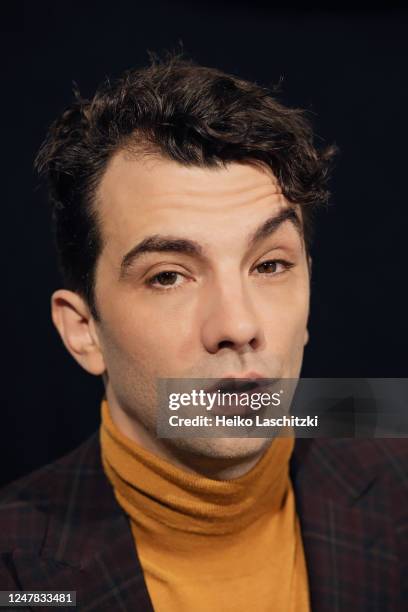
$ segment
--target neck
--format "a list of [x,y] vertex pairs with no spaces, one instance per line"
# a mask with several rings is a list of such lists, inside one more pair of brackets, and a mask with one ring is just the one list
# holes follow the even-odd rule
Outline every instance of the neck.
[[154,432],[150,431],[137,419],[128,415],[120,406],[109,386],[106,391],[106,396],[110,409],[110,413],[113,421],[119,430],[130,439],[142,447],[179,468],[191,473],[218,480],[229,480],[238,478],[251,470],[256,464],[270,445],[271,440],[267,439],[261,448],[249,456],[237,457],[211,457],[192,452],[184,448],[175,446],[167,439],[158,439]]

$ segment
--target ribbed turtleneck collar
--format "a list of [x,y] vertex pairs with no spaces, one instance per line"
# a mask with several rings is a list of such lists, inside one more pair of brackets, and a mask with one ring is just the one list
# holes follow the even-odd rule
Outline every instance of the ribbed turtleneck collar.
[[238,532],[253,522],[263,514],[276,512],[282,507],[289,484],[289,461],[294,445],[294,437],[276,437],[256,465],[245,474],[237,478],[229,480],[218,480],[188,472],[143,448],[121,432],[111,418],[107,400],[102,400],[102,419],[100,433],[103,465],[119,503],[131,518],[138,521],[144,515],[168,527],[190,534],[217,534]]

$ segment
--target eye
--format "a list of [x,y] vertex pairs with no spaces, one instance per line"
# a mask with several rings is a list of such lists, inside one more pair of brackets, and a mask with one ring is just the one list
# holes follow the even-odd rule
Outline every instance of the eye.
[[288,270],[295,265],[291,262],[283,260],[267,260],[258,265],[255,269],[259,271],[262,274],[271,275],[275,276],[284,272]]
[[161,290],[167,290],[174,289],[180,286],[181,282],[177,282],[178,277],[184,277],[181,273],[174,271],[163,271],[151,277],[146,280],[146,284],[151,288]]

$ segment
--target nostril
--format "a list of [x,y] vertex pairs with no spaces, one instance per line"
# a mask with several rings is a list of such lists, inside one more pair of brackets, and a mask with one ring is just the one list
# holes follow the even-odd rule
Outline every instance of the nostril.
[[232,341],[224,340],[226,341],[221,341],[218,345],[220,349],[223,348],[233,348],[234,344]]
[[250,344],[251,348],[255,350],[261,345],[261,339],[256,337],[251,340],[249,344]]

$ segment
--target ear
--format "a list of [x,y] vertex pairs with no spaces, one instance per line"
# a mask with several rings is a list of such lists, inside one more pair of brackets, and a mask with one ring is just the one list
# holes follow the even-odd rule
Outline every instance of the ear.
[[309,333],[307,328],[305,329],[304,340],[304,346],[306,346],[309,340]]
[[312,272],[312,258],[309,254],[308,256],[308,262],[309,276],[309,280],[311,280]]
[[51,310],[53,323],[57,329],[66,348],[78,363],[88,372],[95,375],[99,375],[103,374],[106,368],[98,337],[96,331],[94,321],[87,304],[77,293],[65,289],[61,289],[54,292],[51,299]]
[[[308,256],[308,262],[309,278],[309,282],[310,282],[312,275],[312,258],[309,254]],[[304,346],[306,346],[309,341],[309,332],[307,327],[306,326],[304,337]]]

